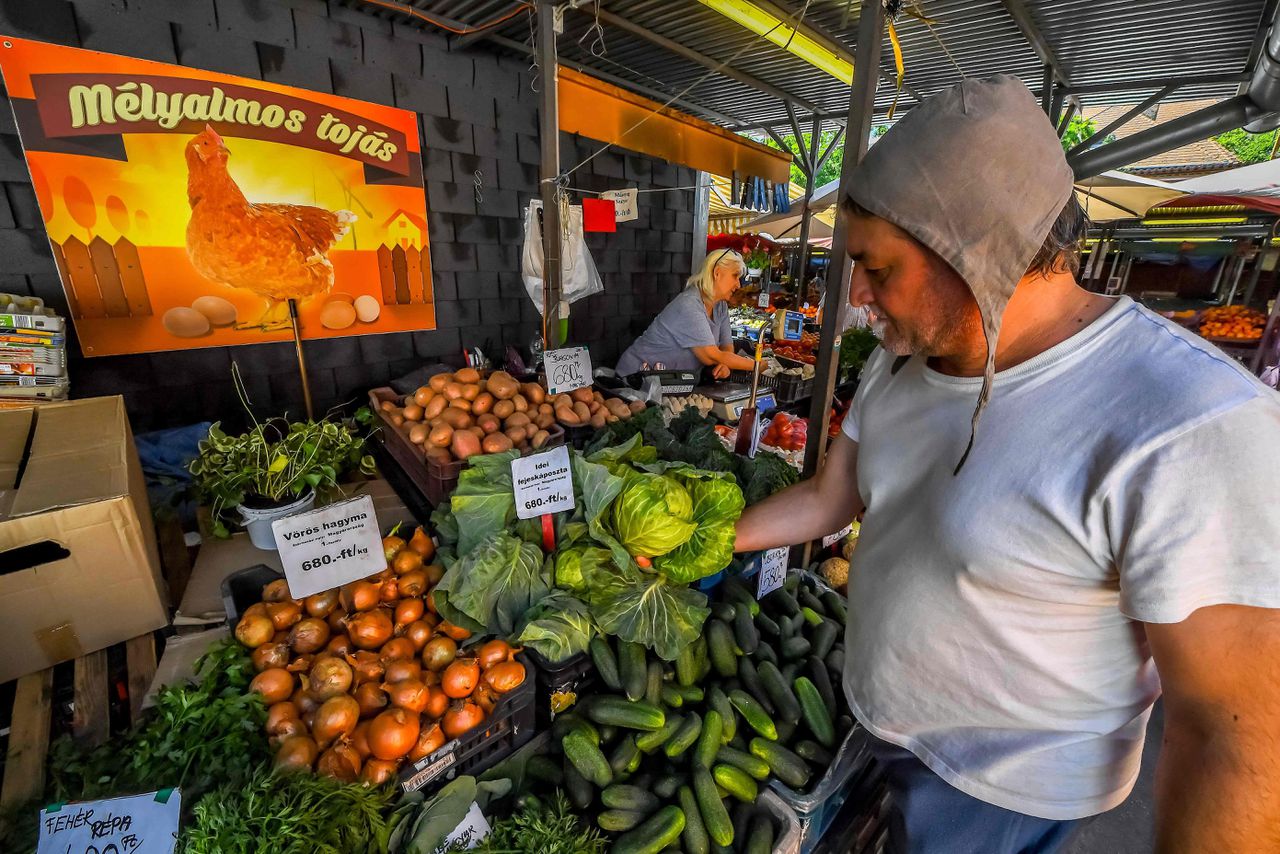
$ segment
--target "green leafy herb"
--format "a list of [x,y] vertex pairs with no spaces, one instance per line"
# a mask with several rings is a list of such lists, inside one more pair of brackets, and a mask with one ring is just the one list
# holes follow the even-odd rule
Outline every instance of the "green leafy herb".
[[[576,814],[564,794],[558,791],[549,803],[530,804],[518,812],[492,824],[490,834],[475,847],[470,850],[476,854],[605,854],[610,844],[599,831],[586,825]],[[467,842],[460,842],[452,851],[465,851]]]

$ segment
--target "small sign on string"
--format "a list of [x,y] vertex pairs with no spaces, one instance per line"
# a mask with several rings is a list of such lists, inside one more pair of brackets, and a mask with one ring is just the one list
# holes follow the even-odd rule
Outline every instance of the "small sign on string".
[[789,558],[790,546],[766,550],[763,554],[757,581],[757,600],[782,586],[786,578]]
[[606,191],[599,194],[599,198],[611,200],[614,204],[615,216],[615,222],[626,222],[638,219],[637,198],[637,188],[627,188],[625,189]]
[[579,388],[588,387],[592,382],[592,369],[589,351],[586,346],[577,346],[544,351],[544,364],[547,378],[548,394],[552,395],[569,392]]

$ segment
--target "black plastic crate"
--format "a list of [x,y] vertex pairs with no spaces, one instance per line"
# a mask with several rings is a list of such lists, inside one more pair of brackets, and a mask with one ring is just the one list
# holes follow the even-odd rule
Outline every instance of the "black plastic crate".
[[573,656],[561,662],[551,663],[533,649],[526,653],[535,666],[537,677],[537,697],[536,720],[539,728],[545,728],[554,716],[573,706],[579,698],[588,694],[598,683],[598,675],[591,657],[584,652]]
[[779,403],[790,403],[812,394],[815,377],[812,376],[806,379],[794,374],[780,374],[775,377],[774,389],[776,398]]
[[259,564],[235,572],[227,576],[221,584],[221,593],[228,624],[234,628],[244,611],[250,606],[261,601],[263,587],[273,581],[285,578],[282,573],[265,565]]

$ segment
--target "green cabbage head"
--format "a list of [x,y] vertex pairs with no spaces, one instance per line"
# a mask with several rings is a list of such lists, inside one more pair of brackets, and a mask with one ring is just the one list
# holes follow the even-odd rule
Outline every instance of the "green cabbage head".
[[626,484],[612,505],[612,532],[630,555],[652,557],[665,554],[688,541],[696,527],[693,517],[693,503],[689,492],[673,478],[662,475],[645,473],[633,473],[627,477]]

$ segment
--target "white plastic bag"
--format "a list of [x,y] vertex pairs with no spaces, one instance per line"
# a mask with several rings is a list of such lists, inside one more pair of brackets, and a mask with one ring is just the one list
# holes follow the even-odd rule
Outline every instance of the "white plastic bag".
[[[604,290],[603,282],[589,253],[584,239],[582,207],[570,205],[566,239],[563,244],[561,261],[563,300],[569,303]],[[524,243],[522,253],[522,276],[527,292],[541,314],[545,314],[543,303],[543,268],[544,260],[542,224],[538,215],[542,207],[541,199],[531,199],[524,216]]]

